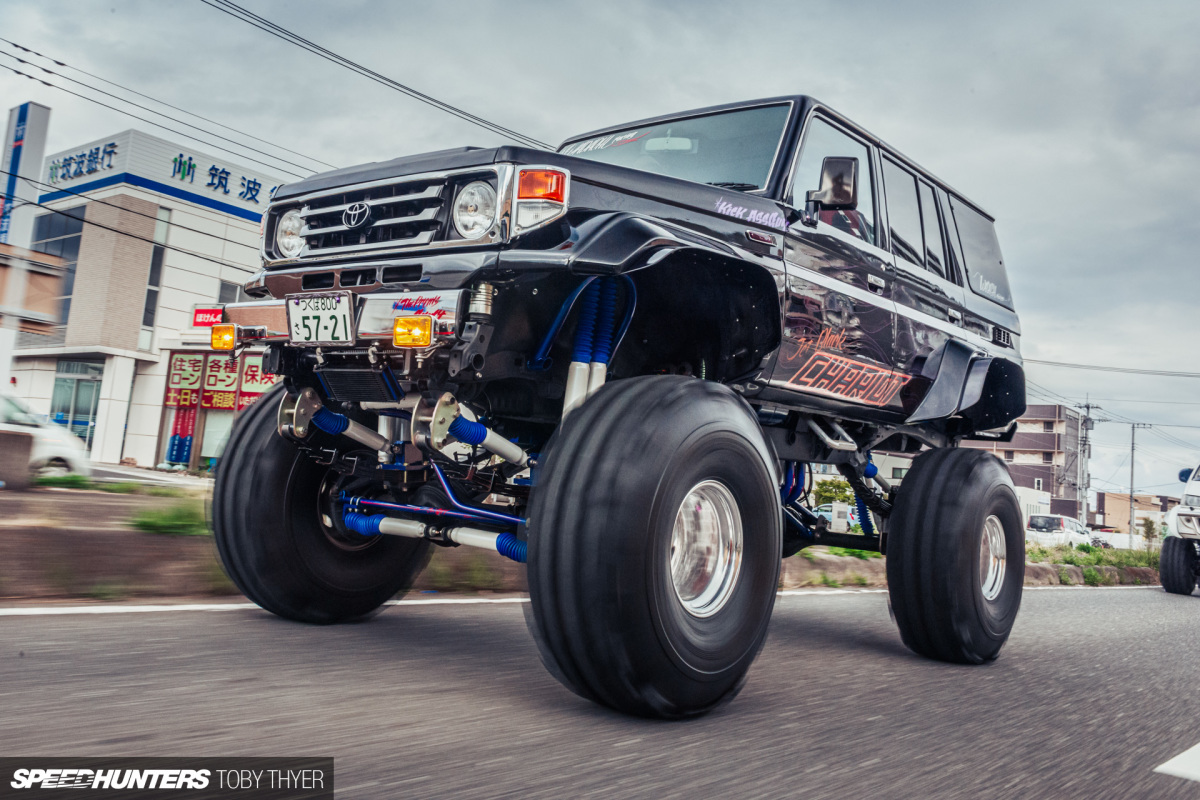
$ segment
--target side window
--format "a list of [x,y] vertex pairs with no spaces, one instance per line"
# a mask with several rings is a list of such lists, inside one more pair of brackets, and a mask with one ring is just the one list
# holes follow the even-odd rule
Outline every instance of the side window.
[[912,174],[885,158],[883,162],[884,191],[887,203],[889,227],[892,245],[892,252],[917,265],[924,265],[924,245],[916,179]]
[[823,160],[827,157],[852,157],[858,159],[858,208],[851,211],[820,211],[819,222],[827,224],[871,244],[877,244],[871,174],[870,152],[867,146],[818,117],[810,120],[806,130],[792,188],[792,205],[803,208],[807,191],[819,189]]
[[943,241],[939,224],[936,203],[932,188],[924,182],[920,182],[919,187],[925,246],[925,266],[943,278],[947,277],[947,272]]
[[974,292],[1009,308],[1013,308],[1010,290],[993,222],[954,196],[951,196],[951,206],[961,242],[969,285]]
[[936,192],[943,222],[951,249],[947,254],[947,273],[948,279],[962,286],[964,271],[960,240],[953,216],[950,208],[948,195],[939,187]]

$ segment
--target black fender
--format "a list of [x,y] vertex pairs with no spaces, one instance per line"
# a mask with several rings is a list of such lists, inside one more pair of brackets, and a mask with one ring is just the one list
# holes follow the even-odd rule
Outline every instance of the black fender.
[[1026,411],[1025,377],[1022,365],[1008,359],[987,355],[958,340],[951,339],[927,358],[920,375],[932,382],[922,401],[906,422],[911,424],[949,418],[957,414],[968,420],[975,431],[993,429],[1017,418]]
[[656,264],[670,255],[684,249],[693,249],[742,260],[736,251],[724,243],[654,219],[623,212],[596,215],[576,227],[578,240],[571,249],[566,265],[575,273],[590,275],[617,275]]

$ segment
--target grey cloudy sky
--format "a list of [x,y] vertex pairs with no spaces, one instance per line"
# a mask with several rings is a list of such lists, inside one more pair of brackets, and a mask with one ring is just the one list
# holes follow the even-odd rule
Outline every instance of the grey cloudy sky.
[[[729,101],[793,93],[814,94],[892,143],[995,214],[1024,331],[1024,354],[1039,359],[1200,372],[1196,305],[1200,151],[1200,4],[1192,2],[939,3],[927,2],[471,2],[314,2],[245,0],[251,10],[378,71],[510,128],[549,142],[611,123]],[[498,137],[348,72],[193,0],[170,2],[69,2],[1,0],[0,35],[105,77],[339,166],[450,146],[497,144]],[[1200,381],[1065,370],[1029,365],[1034,391],[1097,397],[1106,412],[1141,421],[1200,426]],[[179,138],[6,72],[0,75],[3,108],[31,99],[54,108],[47,153],[130,127]],[[1137,486],[1178,495],[1175,472],[1200,462],[1200,429],[1166,428],[1138,433]],[[1096,429],[1092,488],[1119,490],[1128,486],[1128,424],[1102,423]]]

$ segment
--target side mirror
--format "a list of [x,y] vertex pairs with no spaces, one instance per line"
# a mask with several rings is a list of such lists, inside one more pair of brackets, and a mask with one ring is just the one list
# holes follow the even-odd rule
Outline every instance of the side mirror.
[[1186,483],[1190,480],[1193,470],[1191,469],[1184,469],[1179,472],[1178,476],[1180,481]]
[[857,183],[858,159],[850,157],[827,157],[823,160],[820,189],[807,191],[803,223],[810,226],[816,226],[817,214],[820,210],[854,210],[857,206]]

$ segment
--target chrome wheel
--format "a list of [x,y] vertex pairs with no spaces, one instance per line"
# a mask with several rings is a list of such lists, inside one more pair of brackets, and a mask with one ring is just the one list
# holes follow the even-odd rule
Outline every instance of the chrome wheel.
[[743,542],[742,520],[736,500],[726,485],[714,480],[706,480],[693,487],[685,497],[676,515],[671,539],[670,566],[674,590],[684,609],[693,616],[703,618],[715,614],[726,604],[736,585],[741,566]]
[[984,523],[980,549],[979,570],[982,593],[985,599],[989,601],[995,600],[1000,594],[1005,577],[1007,552],[1003,525],[997,516],[992,515],[987,517]]

